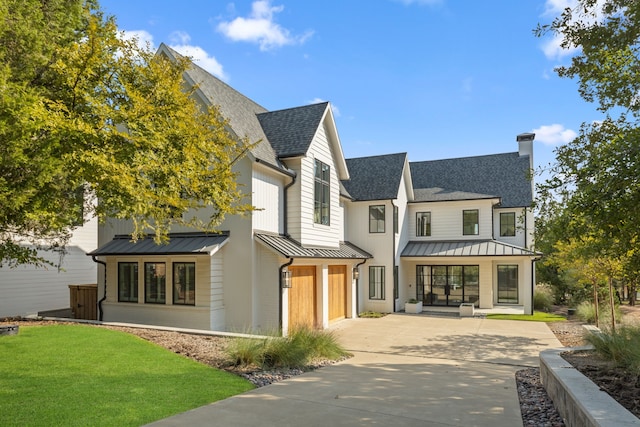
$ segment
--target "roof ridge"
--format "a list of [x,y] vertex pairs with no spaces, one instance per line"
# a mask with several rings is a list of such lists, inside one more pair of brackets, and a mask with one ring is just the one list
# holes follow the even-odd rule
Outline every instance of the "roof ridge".
[[476,159],[486,157],[495,157],[499,156],[512,155],[514,154],[519,155],[517,151],[511,152],[497,153],[491,154],[479,155],[459,157],[454,157],[442,159],[427,160],[415,161],[410,161],[410,164],[430,163],[435,162],[449,161],[453,160]]

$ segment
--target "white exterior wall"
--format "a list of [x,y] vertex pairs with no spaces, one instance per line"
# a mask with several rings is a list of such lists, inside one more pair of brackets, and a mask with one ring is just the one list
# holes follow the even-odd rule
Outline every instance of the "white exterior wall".
[[[494,236],[495,240],[521,247],[527,247],[527,241],[526,236],[532,233],[529,222],[529,219],[524,215],[533,216],[528,212],[525,214],[526,210],[523,208],[496,208],[494,211]],[[500,236],[500,213],[507,213],[511,212],[515,213],[516,227],[516,231],[515,236]]]
[[[410,240],[423,240],[427,241],[450,240],[484,240],[493,238],[493,218],[492,205],[494,201],[490,199],[488,200],[452,201],[443,202],[413,203],[409,204],[409,232]],[[463,211],[477,209],[479,212],[479,233],[476,235],[463,235]],[[416,236],[416,212],[431,212],[431,236]]]
[[[310,146],[306,157],[286,162],[289,167],[297,171],[296,183],[288,191],[288,213],[289,219],[288,230],[290,235],[304,246],[338,248],[339,241],[343,239],[343,213],[339,203],[339,182],[334,157],[330,147],[325,126],[320,126],[316,135]],[[315,179],[314,174],[315,158],[330,166],[330,225],[316,224],[314,220],[314,187]]]
[[277,331],[279,326],[279,307],[280,301],[279,266],[289,261],[283,258],[279,258],[274,252],[267,249],[261,244],[254,243],[254,247],[256,252],[256,262],[253,267],[254,271],[255,281],[254,291],[256,296],[253,302],[254,308],[254,322],[253,329],[258,333],[271,333]]
[[[222,264],[220,254],[215,254],[212,258],[206,255],[192,256],[119,256],[107,257],[107,298],[103,303],[103,320],[198,329],[213,329],[212,321],[219,322],[220,316],[215,316],[210,309],[211,304],[215,304],[217,310],[222,309],[219,293],[220,283],[211,277],[214,271],[217,275]],[[173,305],[173,295],[172,291],[173,277],[173,262],[195,262],[196,273],[195,306],[181,305]],[[166,304],[148,304],[144,302],[144,262],[164,262],[166,266]],[[138,262],[138,303],[118,302],[118,262]],[[99,292],[98,299],[103,297]]]
[[252,204],[256,209],[252,214],[252,226],[254,230],[258,230],[278,233],[283,231],[283,217],[281,207],[283,203],[283,175],[257,163],[254,163],[252,181]]
[[[0,317],[25,316],[42,311],[69,308],[70,303],[70,293],[68,285],[75,284],[87,284],[96,283],[97,271],[96,263],[86,254],[96,249],[98,244],[98,222],[96,218],[91,218],[82,226],[74,230],[73,235],[67,247],[68,253],[63,257],[60,271],[54,267],[38,268],[23,265],[15,268],[0,267]],[[50,252],[40,251],[39,255],[57,264],[60,260],[58,255]]]

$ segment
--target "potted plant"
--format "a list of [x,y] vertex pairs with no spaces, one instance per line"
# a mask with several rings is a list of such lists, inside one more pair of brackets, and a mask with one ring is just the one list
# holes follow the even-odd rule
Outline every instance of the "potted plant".
[[407,313],[411,313],[415,314],[423,312],[422,311],[422,301],[418,301],[417,299],[413,298],[408,300],[405,304],[405,312]]

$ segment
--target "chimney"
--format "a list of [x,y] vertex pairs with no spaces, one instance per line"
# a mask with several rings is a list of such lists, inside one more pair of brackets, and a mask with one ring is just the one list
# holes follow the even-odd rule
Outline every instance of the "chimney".
[[534,170],[533,155],[533,142],[535,138],[535,133],[524,133],[517,135],[518,149],[520,157],[528,155],[529,156],[530,168]]

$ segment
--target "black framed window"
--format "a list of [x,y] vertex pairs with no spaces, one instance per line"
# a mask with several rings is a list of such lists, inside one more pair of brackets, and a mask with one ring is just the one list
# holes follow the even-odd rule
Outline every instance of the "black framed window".
[[519,300],[518,295],[518,265],[500,265],[497,267],[498,271],[498,303],[517,304]]
[[165,304],[166,300],[166,264],[162,262],[144,262],[145,273],[144,277],[145,297],[145,303]]
[[516,225],[515,212],[504,212],[500,214],[500,236],[504,237],[515,236],[516,232]]
[[399,210],[398,206],[393,206],[393,230],[395,234],[397,234],[399,230],[399,218],[398,220],[399,214]]
[[314,188],[314,222],[318,224],[330,225],[330,166],[316,159],[314,166],[315,185]]
[[385,300],[385,266],[369,266],[369,299],[376,300]]
[[138,262],[118,262],[118,302],[138,302]]
[[431,212],[416,212],[416,236],[431,236]]
[[462,303],[472,303],[477,307],[479,304],[479,265],[418,265],[416,268],[416,297],[426,305],[458,306]]
[[195,262],[173,262],[173,305],[195,305]]
[[385,205],[373,205],[369,207],[369,233],[385,233]]
[[475,210],[463,210],[463,235],[479,235],[479,212],[476,208]]

